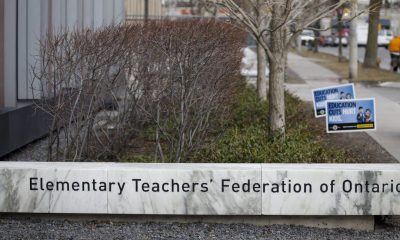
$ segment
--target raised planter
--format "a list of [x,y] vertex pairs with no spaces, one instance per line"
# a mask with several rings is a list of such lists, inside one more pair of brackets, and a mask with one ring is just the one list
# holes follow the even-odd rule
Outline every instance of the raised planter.
[[17,108],[6,108],[0,109],[0,157],[1,157],[26,145],[32,142],[45,136],[49,131],[49,127],[50,119],[48,115],[42,111],[35,109],[34,105],[30,104],[25,106]]
[[224,219],[223,216],[233,216],[241,221],[257,215],[252,221],[268,224],[282,221],[287,218],[288,223],[302,219],[309,223],[314,219],[331,219],[335,227],[341,218],[332,219],[332,217],[357,216],[369,216],[365,218],[351,218],[362,219],[359,226],[367,226],[375,215],[400,215],[400,165],[396,164],[162,164],[84,163],[14,162],[0,162],[0,212],[11,213],[89,214],[139,216],[154,216],[155,220],[163,216],[172,216],[183,217],[206,216],[211,219]]

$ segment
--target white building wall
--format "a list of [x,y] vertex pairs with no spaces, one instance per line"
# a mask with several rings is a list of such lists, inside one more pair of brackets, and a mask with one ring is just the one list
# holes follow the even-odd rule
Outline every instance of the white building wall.
[[93,28],[94,24],[94,0],[82,0],[83,2],[83,9],[82,13],[83,17],[83,27],[86,28]]
[[[16,18],[14,22],[18,20],[17,45],[12,49],[12,45],[15,40],[12,36],[8,36],[13,29],[6,30],[5,49],[9,49],[5,54],[11,59],[18,57],[14,62],[5,61],[8,65],[5,69],[5,86],[6,92],[17,92],[16,100],[27,100],[35,98],[37,95],[38,86],[32,86],[33,77],[31,71],[32,66],[35,64],[35,57],[39,52],[39,41],[50,31],[55,34],[61,30],[67,28],[70,30],[74,29],[89,28],[96,28],[115,23],[119,23],[124,21],[124,0],[6,0],[6,10],[8,23],[13,22],[13,17]],[[17,101],[13,100],[12,94],[8,94],[6,104],[6,106],[15,106]],[[6,25],[6,28],[12,28],[12,24]],[[12,7],[14,7],[15,14],[13,14]],[[12,81],[16,82],[13,86]]]
[[125,18],[125,0],[115,0],[114,9],[114,20],[118,23],[124,22]]
[[[28,67],[27,63],[28,59],[27,57],[28,49],[28,32],[27,34],[28,28],[28,0],[19,0],[18,3],[18,11],[17,9],[18,15],[17,20],[18,24],[17,31],[18,38],[17,43],[17,61],[18,65],[17,66],[17,88],[18,86],[17,93],[17,98],[23,98],[20,96],[25,96],[26,99],[28,90],[27,87],[27,81],[21,81],[21,79],[28,79]],[[8,79],[4,80],[8,82]]]
[[66,25],[65,24],[65,0],[53,0],[51,4],[51,31],[54,33],[56,33],[60,31],[62,26]]
[[68,29],[71,30],[75,29],[76,28],[80,28],[78,16],[79,16],[78,12],[81,6],[78,5],[78,0],[65,0],[66,2],[66,10],[65,8],[66,14],[66,24]]
[[93,19],[94,22],[93,27],[96,28],[101,27],[103,24],[103,1],[101,0],[95,0],[94,7],[93,5],[94,10]]
[[113,23],[114,11],[114,1],[104,0],[103,1],[103,25],[108,25]]
[[16,78],[17,74],[17,63],[16,65],[17,58],[16,54],[17,38],[16,39],[17,33],[17,7],[16,0],[5,0],[4,7],[4,32],[7,34],[4,34],[4,90],[4,106],[17,106],[17,95],[16,91],[17,87],[17,82]]

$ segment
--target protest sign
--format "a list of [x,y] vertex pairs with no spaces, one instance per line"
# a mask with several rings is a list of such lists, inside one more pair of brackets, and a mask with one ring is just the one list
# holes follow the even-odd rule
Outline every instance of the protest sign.
[[342,84],[344,85],[340,85],[323,88],[313,89],[312,91],[315,117],[321,117],[326,115],[326,111],[325,106],[327,100],[336,100],[353,99],[357,97],[355,95],[354,84]]
[[337,132],[344,132],[361,131],[376,130],[376,117],[375,100],[371,98],[371,99],[338,100],[330,100],[326,101],[326,109],[327,113],[326,118],[326,125],[328,133]]

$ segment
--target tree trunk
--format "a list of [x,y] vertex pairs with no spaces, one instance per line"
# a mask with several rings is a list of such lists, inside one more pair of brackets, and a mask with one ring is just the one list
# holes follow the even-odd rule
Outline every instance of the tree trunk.
[[342,29],[343,28],[339,27],[339,31],[338,38],[339,36],[338,43],[338,61],[341,62],[343,61],[343,48],[342,39],[342,35],[341,33]]
[[284,77],[284,83],[287,83],[288,81],[288,54],[285,54],[284,59],[285,64]]
[[285,131],[285,115],[284,92],[284,86],[285,70],[286,66],[285,62],[285,58],[281,56],[276,56],[276,59],[270,62],[269,91],[269,136],[270,140],[273,140],[280,136],[284,137]]
[[358,49],[357,30],[358,20],[356,16],[357,16],[358,8],[358,4],[357,0],[352,0],[351,3],[351,17],[353,18],[350,24],[350,29],[349,60],[349,79],[352,81],[357,79],[358,77]]
[[286,46],[288,33],[285,28],[281,27],[281,20],[287,10],[281,5],[274,5],[272,12],[271,29],[277,29],[270,33],[270,50],[271,56],[268,57],[270,73],[269,74],[269,90],[268,94],[269,106],[269,140],[272,141],[279,140],[284,143],[285,137],[285,113],[284,84],[286,65],[286,59],[287,51]]
[[338,61],[341,62],[343,61],[343,52],[342,35],[343,26],[342,19],[342,14],[343,9],[339,8],[337,10],[338,29]]
[[266,70],[266,64],[267,62],[265,49],[260,45],[262,44],[257,43],[257,88],[257,92],[259,99],[263,100],[263,101],[267,99],[267,79],[265,74]]
[[[314,46],[313,44],[313,52],[315,53],[319,52],[319,47],[320,35],[320,31],[314,31],[314,34],[315,38],[313,42]],[[322,20],[318,20],[315,24],[316,25],[315,27],[319,29],[321,28],[321,24],[320,21]]]
[[317,31],[316,30],[315,37],[315,38],[313,42],[313,51],[314,53],[318,53],[319,51],[319,35]]
[[296,47],[298,51],[301,51],[302,49],[301,41],[301,37],[299,33],[298,36],[296,38]]
[[[284,91],[284,84],[286,65],[286,58],[287,52],[285,42],[286,44],[286,38],[285,40],[286,33],[285,29],[281,28],[271,33],[271,51],[272,57],[268,58],[269,62],[270,71],[269,78],[269,92],[268,96],[269,102],[269,140],[275,140],[279,139],[284,140],[285,132],[285,114]],[[280,23],[273,21],[272,28],[274,28],[276,24]]]
[[369,8],[370,6],[371,10],[369,13],[369,17],[368,36],[366,49],[363,66],[369,68],[377,68],[378,66],[377,56],[378,44],[378,28],[380,15],[380,11],[382,4],[382,0],[370,0]]

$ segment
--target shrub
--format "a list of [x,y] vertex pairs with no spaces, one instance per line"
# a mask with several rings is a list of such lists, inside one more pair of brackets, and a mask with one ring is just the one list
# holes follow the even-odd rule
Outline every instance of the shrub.
[[161,161],[170,161],[179,162],[201,146],[202,140],[212,129],[213,121],[223,116],[227,109],[233,92],[238,82],[237,77],[240,66],[241,55],[240,50],[242,45],[243,35],[236,29],[224,23],[213,21],[171,21],[169,22],[156,22],[148,24],[143,39],[146,43],[141,46],[145,48],[145,55],[138,64],[138,71],[135,78],[142,87],[142,100],[146,105],[142,108],[149,118],[151,127],[155,129],[156,152]]
[[209,144],[196,154],[189,161],[201,162],[242,163],[310,163],[343,162],[347,161],[344,151],[338,150],[321,144],[313,130],[313,126],[308,123],[303,111],[304,105],[300,100],[286,93],[285,100],[287,115],[287,130],[285,143],[268,141],[268,134],[266,130],[268,107],[267,102],[262,102],[258,100],[254,88],[249,88],[244,88],[238,97],[233,110],[234,114],[229,122],[226,126],[226,130],[219,136],[213,139]]
[[162,21],[145,24],[114,26],[96,30],[85,30],[77,32],[64,32],[54,35],[49,35],[41,44],[41,50],[34,72],[35,81],[39,81],[40,89],[34,89],[40,94],[41,100],[36,103],[53,117],[49,140],[49,159],[63,160],[102,159],[116,160],[125,155],[131,140],[152,134],[156,160],[179,162],[201,146],[204,138],[224,115],[230,105],[231,97],[238,83],[237,79],[241,57],[240,49],[244,38],[242,32],[228,24],[212,20],[201,20],[197,21]]

